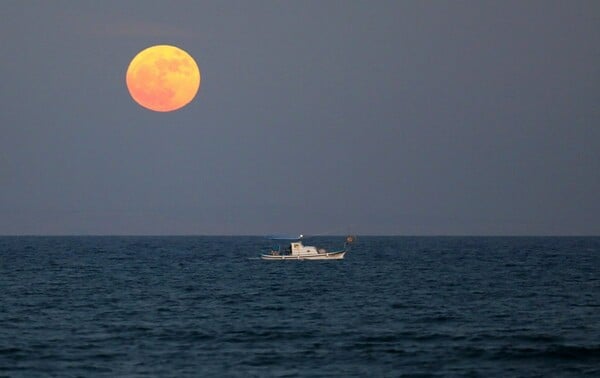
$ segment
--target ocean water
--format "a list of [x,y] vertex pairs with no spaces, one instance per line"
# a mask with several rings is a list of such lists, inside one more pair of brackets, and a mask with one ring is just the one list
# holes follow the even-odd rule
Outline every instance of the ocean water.
[[[351,377],[380,376],[600,376],[600,238],[361,237],[343,261],[263,261],[255,258],[272,245],[261,237],[1,237],[0,242],[0,376],[15,377],[38,376],[72,377],[203,376],[261,377],[332,376]],[[333,248],[342,244],[343,237],[311,238],[304,243]]]

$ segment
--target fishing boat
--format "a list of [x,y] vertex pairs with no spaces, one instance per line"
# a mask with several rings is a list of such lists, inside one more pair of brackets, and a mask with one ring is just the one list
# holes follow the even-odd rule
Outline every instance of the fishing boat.
[[[265,260],[338,260],[343,258],[350,248],[350,244],[354,242],[355,238],[354,236],[347,236],[343,247],[341,250],[333,251],[328,251],[322,248],[318,248],[314,246],[305,246],[302,242],[303,235],[299,235],[298,237],[272,237],[269,239],[279,241],[281,242],[271,248],[270,253],[261,255],[261,258]],[[283,251],[281,241],[287,241],[290,245]]]

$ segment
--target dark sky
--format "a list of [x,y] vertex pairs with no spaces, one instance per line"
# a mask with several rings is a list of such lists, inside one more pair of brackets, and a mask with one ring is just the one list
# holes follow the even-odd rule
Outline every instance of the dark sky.
[[[287,232],[311,234],[488,235],[547,235],[600,234],[600,1],[477,1],[283,1],[147,2],[3,1],[0,5],[1,84],[0,89],[0,234],[264,234]],[[155,44],[173,44],[192,54],[202,71],[200,94],[187,107],[172,113],[154,113],[139,106],[130,98],[124,80],[128,63],[140,50]]]

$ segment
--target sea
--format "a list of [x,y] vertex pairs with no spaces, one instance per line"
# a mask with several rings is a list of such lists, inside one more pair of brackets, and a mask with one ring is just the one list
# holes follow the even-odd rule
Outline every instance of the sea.
[[[388,237],[360,236],[342,261],[262,261],[259,255],[268,251],[273,242],[262,237],[149,237],[0,237],[0,377],[478,377],[600,377],[600,237]],[[303,243],[331,249],[343,246],[344,236],[308,238]]]

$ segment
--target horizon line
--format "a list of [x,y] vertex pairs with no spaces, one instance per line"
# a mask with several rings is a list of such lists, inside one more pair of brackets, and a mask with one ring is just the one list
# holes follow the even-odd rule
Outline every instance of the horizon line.
[[[25,233],[21,234],[0,234],[0,237],[268,237],[270,234],[176,234],[86,234],[32,234]],[[360,237],[449,237],[518,237],[600,237],[600,234],[388,234],[368,233],[364,234],[356,233],[351,234]],[[308,234],[304,234],[304,238],[327,237],[340,237],[347,236],[347,234],[333,234],[327,235],[319,234],[312,235]]]

